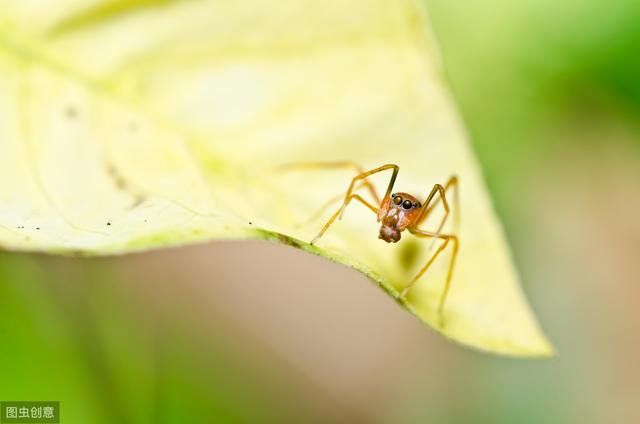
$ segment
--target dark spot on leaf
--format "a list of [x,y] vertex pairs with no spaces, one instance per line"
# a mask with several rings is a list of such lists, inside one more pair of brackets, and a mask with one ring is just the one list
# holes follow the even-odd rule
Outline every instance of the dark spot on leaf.
[[107,222],[106,225],[109,226],[112,224],[109,222]]
[[250,221],[249,220],[249,225],[253,225],[254,224]]
[[127,184],[125,180],[121,176],[118,172],[115,166],[109,163],[106,167],[106,172],[108,176],[112,179],[116,187],[120,190],[124,190],[127,188]]
[[40,227],[36,227],[36,230],[40,230]]
[[130,209],[134,209],[135,208],[141,204],[146,200],[144,196],[140,195],[137,195],[134,200],[132,204],[130,205]]
[[76,108],[74,106],[70,105],[65,108],[65,114],[67,118],[72,119],[76,118],[78,116],[78,112]]
[[295,239],[280,233],[275,233],[274,235],[277,241],[283,244],[294,247],[301,247],[302,245],[299,241]]

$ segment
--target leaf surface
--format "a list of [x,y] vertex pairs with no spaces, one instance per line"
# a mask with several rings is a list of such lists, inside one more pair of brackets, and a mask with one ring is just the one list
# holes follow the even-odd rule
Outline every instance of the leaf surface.
[[[226,2],[202,0],[148,1],[0,0],[0,244],[4,249],[72,254],[115,254],[216,239],[265,239],[294,246],[355,268],[367,275],[416,316],[453,340],[491,352],[525,356],[546,356],[552,351],[523,298],[509,251],[463,129],[444,84],[429,23],[419,4],[408,0],[356,0],[351,2],[302,0],[279,2],[257,0]],[[425,198],[435,183],[444,183],[451,174],[460,176],[460,228],[446,227],[460,236],[461,247],[442,326],[435,311],[444,280],[449,252],[444,254],[405,300],[398,293],[430,256],[430,243],[407,234],[395,245],[380,242],[374,214],[354,202],[315,247],[308,244],[339,203],[334,203],[322,216],[309,220],[327,200],[343,194],[355,172],[351,169],[274,169],[281,164],[301,161],[354,161],[369,169],[391,162],[401,166],[396,188]],[[389,173],[372,177],[380,193],[385,191]]]

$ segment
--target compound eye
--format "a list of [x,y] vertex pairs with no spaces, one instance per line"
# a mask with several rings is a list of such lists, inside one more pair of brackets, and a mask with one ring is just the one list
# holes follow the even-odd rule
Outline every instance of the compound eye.
[[409,200],[405,200],[402,205],[404,209],[411,209],[413,207],[413,203]]
[[399,205],[403,202],[403,199],[398,195],[392,195],[394,204]]

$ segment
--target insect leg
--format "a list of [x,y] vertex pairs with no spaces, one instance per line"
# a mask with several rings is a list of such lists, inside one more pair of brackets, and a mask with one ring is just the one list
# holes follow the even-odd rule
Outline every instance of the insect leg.
[[448,205],[446,195],[451,187],[453,192],[454,212],[454,223],[456,227],[458,227],[460,218],[459,197],[459,180],[457,176],[452,175],[444,186],[442,191],[438,190],[440,192],[440,196],[431,204],[425,209],[423,216],[420,221],[422,221],[427,218],[432,211],[438,204],[442,200],[445,210],[445,214],[438,228],[437,234],[441,231],[449,214]]
[[[458,179],[456,175],[450,177],[444,187],[439,184],[434,185],[432,190],[422,206],[420,215],[415,225],[417,225],[426,220],[430,214],[440,201],[442,201],[445,212],[438,226],[436,234],[440,234],[450,213],[450,209],[446,194],[449,188],[453,188],[454,192],[455,213],[454,214],[454,224],[456,228],[459,226],[459,219],[460,215],[459,206]],[[440,196],[435,197],[436,193]],[[431,249],[433,246],[433,242],[430,247]]]
[[361,173],[353,178],[347,191],[345,196],[345,200],[340,210],[339,217],[341,218],[344,212],[346,206],[347,200],[353,191],[355,184],[360,180],[362,180],[373,174],[387,170],[393,169],[392,175],[385,194],[384,198],[390,195],[392,189],[399,171],[399,167],[394,164],[387,164],[369,171]]
[[456,236],[445,234],[441,234],[420,230],[414,227],[408,230],[417,237],[426,238],[433,238],[442,240],[442,243],[408,285],[402,290],[401,295],[403,297],[413,288],[419,278],[424,275],[442,251],[451,243],[453,247],[452,255],[450,261],[444,289],[441,296],[438,307],[438,313],[441,320],[444,305],[449,291],[454,267],[459,248],[459,242]]
[[[305,221],[296,225],[297,228],[302,227],[312,223],[322,216],[326,211],[330,207],[335,203],[343,199],[343,194],[339,194],[334,196],[328,200],[312,215]],[[356,191],[363,187],[367,181],[365,180],[364,182],[354,188],[354,191]]]
[[338,217],[342,217],[345,209],[353,197],[359,200],[375,213],[378,214],[378,208],[370,204],[357,194],[353,194],[353,188],[357,182],[366,178],[370,175],[390,169],[393,169],[385,197],[389,196],[398,175],[399,168],[398,165],[388,164],[357,175],[352,179],[344,199],[344,201],[338,210],[329,220],[315,237],[311,240],[311,244],[316,243],[329,227]]
[[[341,161],[339,162],[298,162],[286,163],[277,167],[276,169],[281,170],[311,169],[331,169],[352,168],[360,175],[364,173],[364,171],[362,167],[354,162],[348,161]],[[360,185],[363,186],[369,191],[376,203],[380,204],[381,200],[374,186],[370,181],[365,179]]]
[[350,202],[354,198],[359,201],[367,207],[373,212],[377,214],[378,210],[375,206],[368,202],[364,199],[358,194],[350,194],[347,198],[342,207],[336,211],[323,227],[319,233],[314,237],[310,244],[315,244],[322,236],[327,230],[330,226],[341,213],[343,210]]

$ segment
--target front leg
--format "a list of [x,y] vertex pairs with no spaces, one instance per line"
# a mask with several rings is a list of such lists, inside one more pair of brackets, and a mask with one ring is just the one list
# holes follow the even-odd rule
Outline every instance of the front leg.
[[[434,194],[439,193],[438,197],[430,196],[425,203],[417,224],[424,222],[435,208],[441,200],[442,201],[445,212],[437,229],[436,234],[441,232],[450,213],[450,206],[447,195],[447,194],[451,188],[453,190],[454,228],[458,229],[460,221],[459,192],[459,180],[457,176],[453,174],[443,187],[437,183],[431,192]],[[430,202],[432,198],[434,202]]]
[[345,195],[345,200],[340,210],[339,216],[340,220],[343,214],[347,204],[347,200],[352,193],[355,185],[357,181],[364,179],[373,174],[384,171],[389,169],[393,169],[392,175],[385,194],[383,200],[389,196],[393,187],[396,178],[399,171],[399,167],[394,164],[387,164],[369,171],[361,173],[353,178],[347,191]]
[[312,240],[309,244],[314,245],[318,241],[331,225],[342,211],[344,207],[349,204],[351,200],[355,198],[366,206],[377,215],[378,209],[364,199],[358,194],[351,194],[347,199],[341,208],[336,211],[329,220],[323,227],[319,233]]
[[362,197],[356,194],[353,194],[354,188],[357,182],[364,179],[373,174],[387,170],[394,169],[384,198],[383,199],[389,196],[395,182],[399,169],[398,165],[392,164],[388,164],[369,171],[364,172],[354,177],[351,182],[345,195],[344,202],[338,210],[323,227],[316,237],[311,242],[311,244],[315,244],[319,240],[336,218],[341,218],[347,205],[348,205],[353,198],[357,199],[377,214],[378,208],[365,201]]

